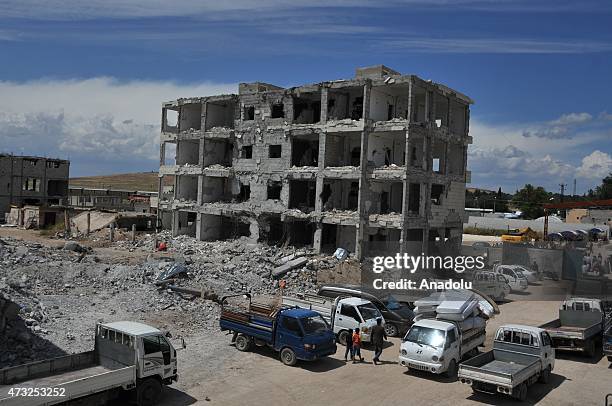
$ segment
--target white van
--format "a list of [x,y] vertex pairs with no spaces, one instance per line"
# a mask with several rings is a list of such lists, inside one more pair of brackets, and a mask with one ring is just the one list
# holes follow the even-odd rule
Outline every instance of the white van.
[[500,302],[504,300],[507,295],[511,293],[511,288],[503,275],[488,271],[478,271],[473,274],[473,288],[485,294],[494,300]]
[[523,291],[527,289],[528,285],[528,281],[521,271],[511,266],[499,265],[495,268],[494,272],[498,274],[503,275],[511,289],[512,292]]

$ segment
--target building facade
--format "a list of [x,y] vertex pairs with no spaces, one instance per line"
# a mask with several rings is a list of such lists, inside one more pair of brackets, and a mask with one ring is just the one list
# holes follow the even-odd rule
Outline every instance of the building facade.
[[73,186],[69,186],[69,195],[67,201],[67,205],[76,209],[93,209],[119,211],[134,211],[148,214],[151,210],[151,199],[157,197],[157,192],[143,191],[134,191],[118,189],[109,189]]
[[246,236],[254,240],[312,245],[317,251],[332,252],[340,246],[362,258],[383,251],[430,253],[456,251],[460,248],[465,202],[467,147],[472,141],[468,131],[470,98],[443,85],[423,80],[413,75],[402,75],[383,65],[357,69],[355,79],[331,81],[285,89],[265,83],[240,83],[238,94],[181,99],[163,104],[160,155],[160,189],[170,177],[174,182],[172,193],[160,193],[158,216],[164,227],[171,228],[174,235],[189,234],[204,241]]
[[68,195],[68,183],[70,162],[66,160],[27,156],[19,156],[4,154],[0,154],[0,215],[9,212],[11,206],[21,207],[26,205],[39,206],[60,205]]

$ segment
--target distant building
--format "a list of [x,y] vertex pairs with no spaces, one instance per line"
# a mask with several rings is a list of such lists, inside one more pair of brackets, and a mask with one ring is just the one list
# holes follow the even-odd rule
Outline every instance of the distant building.
[[115,189],[91,188],[75,186],[69,186],[69,195],[67,201],[67,205],[75,209],[91,209],[121,211],[134,211],[143,213],[147,213],[151,212],[151,198],[157,198],[157,192],[145,191],[135,191]]
[[49,206],[61,204],[68,195],[68,183],[70,162],[66,160],[29,156],[18,156],[6,154],[0,154],[0,218],[4,218],[5,214],[10,211],[11,206],[22,207],[27,205],[32,206]]

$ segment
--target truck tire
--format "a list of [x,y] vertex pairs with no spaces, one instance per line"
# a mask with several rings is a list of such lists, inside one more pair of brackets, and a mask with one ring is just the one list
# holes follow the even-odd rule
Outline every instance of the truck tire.
[[526,383],[522,383],[516,388],[515,389],[512,396],[521,401],[525,401],[527,397],[527,387]]
[[456,361],[454,359],[452,360],[451,360],[447,369],[444,374],[447,378],[455,379],[457,377],[458,369]]
[[338,333],[338,341],[341,345],[345,345],[346,346],[349,339],[350,339],[348,331],[344,330],[343,330]]
[[551,372],[551,367],[549,366],[544,370],[543,370],[540,376],[540,380],[539,378],[540,383],[546,384],[550,382]]
[[396,337],[399,335],[399,331],[398,327],[394,324],[390,323],[386,323],[384,327],[385,329],[385,333],[390,337]]
[[161,383],[157,379],[153,378],[147,378],[137,384],[137,402],[138,406],[150,406],[155,405],[158,401],[161,395],[162,389]]
[[289,348],[283,348],[280,354],[281,360],[284,364],[288,366],[292,366],[296,365],[297,361],[297,358],[293,350]]
[[235,343],[235,347],[240,351],[245,352],[250,350],[252,345],[252,340],[247,336],[243,334],[239,334],[236,338]]

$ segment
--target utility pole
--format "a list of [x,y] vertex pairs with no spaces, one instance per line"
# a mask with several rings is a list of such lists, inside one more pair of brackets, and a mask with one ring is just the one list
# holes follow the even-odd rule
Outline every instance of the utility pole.
[[560,202],[563,202],[564,200],[564,195],[566,184],[562,183],[563,184],[559,184],[560,188]]
[[576,196],[576,178],[574,178],[573,183],[573,191],[572,196]]

